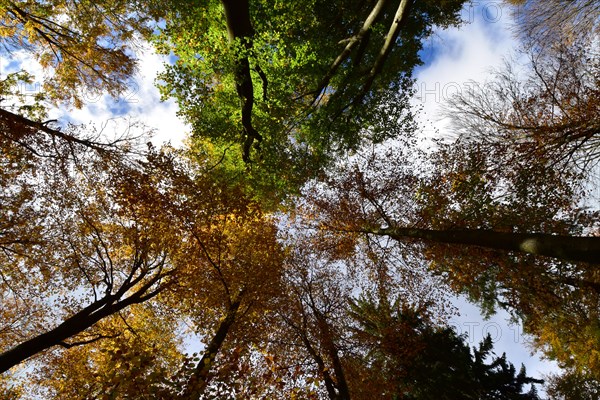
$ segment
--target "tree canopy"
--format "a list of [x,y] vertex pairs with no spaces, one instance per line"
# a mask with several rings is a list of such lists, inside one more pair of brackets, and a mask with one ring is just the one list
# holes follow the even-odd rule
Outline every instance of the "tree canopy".
[[67,102],[79,107],[83,105],[86,96],[107,92],[113,96],[127,89],[127,80],[131,78],[136,68],[136,60],[133,52],[141,39],[152,32],[154,23],[161,15],[159,8],[153,8],[152,3],[133,1],[112,0],[95,2],[85,1],[19,1],[3,0],[0,4],[1,19],[0,24],[0,51],[5,57],[15,53],[24,51],[33,55],[43,68],[52,71],[43,82],[44,94],[49,99],[60,102]]
[[192,124],[192,140],[199,145],[209,143],[217,158],[223,155],[235,172],[256,164],[250,175],[258,188],[294,190],[309,177],[315,176],[329,162],[349,150],[355,150],[364,137],[379,141],[400,134],[389,121],[410,120],[409,100],[412,70],[421,63],[419,53],[422,39],[431,33],[433,27],[459,24],[459,12],[464,1],[405,1],[382,1],[373,2],[347,2],[309,1],[290,4],[249,1],[238,3],[213,1],[204,3],[174,2],[166,19],[166,26],[155,38],[157,48],[166,54],[173,54],[177,60],[160,77],[163,95],[177,99],[182,117]]
[[[552,398],[595,398],[600,378],[600,277],[600,210],[587,205],[598,158],[598,36],[578,29],[576,20],[595,26],[599,11],[587,2],[568,2],[568,26],[557,25],[558,15],[538,1],[513,2],[526,5],[522,29],[536,33],[523,49],[530,61],[523,81],[508,64],[489,84],[451,101],[447,108],[458,140],[421,140],[418,113],[411,104],[414,67],[420,66],[423,40],[439,28],[458,26],[464,1],[399,0],[266,2],[261,0],[149,1],[0,1],[0,52],[13,59],[26,53],[46,71],[42,79],[26,68],[0,78],[0,397],[10,399],[246,398],[327,399],[539,399],[543,382],[494,352],[491,336],[474,347],[451,327],[453,295],[465,294],[488,314],[502,307],[532,335],[534,347],[561,364],[564,372],[547,378],[547,394]],[[87,92],[119,95],[135,75],[138,48],[146,41],[168,58],[165,71],[156,78],[163,97],[177,100],[181,117],[193,127],[183,148],[151,144],[148,126],[133,122],[114,138],[90,126],[63,125],[46,117],[58,104],[84,107]],[[43,90],[30,101],[15,88],[21,83],[43,79]],[[584,18],[571,11],[580,6],[591,13]]]

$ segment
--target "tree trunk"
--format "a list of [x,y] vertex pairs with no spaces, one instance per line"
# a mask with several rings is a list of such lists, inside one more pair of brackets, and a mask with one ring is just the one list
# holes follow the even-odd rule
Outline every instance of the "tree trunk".
[[55,346],[67,339],[85,330],[104,317],[105,312],[101,313],[91,314],[87,312],[90,306],[71,317],[53,329],[23,342],[0,355],[0,373],[3,373],[27,359],[38,353]]
[[27,118],[4,109],[0,107],[0,136],[9,140],[34,153],[36,153],[27,143],[28,136],[34,135],[38,132],[43,132],[54,138],[59,139],[71,144],[77,144],[97,150],[106,150],[112,143],[104,143],[96,142],[92,140],[79,138],[71,134],[62,132],[60,130],[50,128],[47,123],[36,122]]
[[330,400],[337,400],[337,394],[335,388],[335,384],[329,373],[329,371],[326,367],[323,358],[319,355],[310,342],[304,331],[299,334],[301,339],[307,350],[316,363],[318,367],[324,381],[327,392]]
[[215,358],[224,342],[229,331],[236,319],[237,313],[239,309],[243,295],[243,291],[237,295],[228,308],[226,316],[221,322],[214,336],[206,348],[202,357],[189,380],[187,387],[182,397],[185,399],[197,399],[204,391],[208,383],[208,374],[214,363]]
[[567,236],[538,233],[510,233],[476,229],[468,230],[438,230],[394,227],[384,229],[376,228],[364,229],[366,233],[388,236],[396,240],[400,240],[410,238],[442,243],[469,245],[504,251],[512,251],[546,256],[568,261],[576,261],[600,264],[600,237]]
[[331,360],[337,383],[338,393],[334,400],[350,400],[350,394],[342,364],[338,354],[338,350],[337,347],[333,341],[332,334],[329,328],[329,326],[323,314],[316,310],[314,310],[320,331],[321,335],[321,340],[326,351]]
[[44,333],[25,341],[0,355],[0,373],[3,373],[38,353],[58,345],[69,347],[64,341],[78,334],[91,327],[96,323],[106,317],[116,313],[132,304],[140,302],[146,299],[139,296],[134,295],[124,300],[116,303],[110,304],[108,300],[104,299],[93,303],[66,320],[56,327]]
[[[253,83],[250,70],[250,63],[247,53],[253,48],[252,40],[254,33],[250,18],[249,5],[249,0],[236,1],[234,0],[221,0],[225,13],[228,35],[230,43],[235,46],[235,40],[239,40],[244,47],[244,51],[236,55],[235,78],[236,90],[242,104],[242,124],[245,135],[245,140],[243,146],[243,160],[249,163],[251,146],[255,140],[259,143],[262,141],[262,137],[252,124],[252,113],[254,102],[254,92]],[[263,80],[263,84],[266,88],[266,77],[258,67],[257,71]]]

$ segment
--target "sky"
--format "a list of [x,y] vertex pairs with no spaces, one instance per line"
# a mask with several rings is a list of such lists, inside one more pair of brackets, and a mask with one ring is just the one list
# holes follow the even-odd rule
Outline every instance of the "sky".
[[513,37],[511,29],[513,18],[509,10],[502,2],[486,1],[475,1],[463,9],[462,17],[467,23],[459,27],[438,31],[426,41],[420,56],[425,64],[416,70],[416,90],[415,103],[423,106],[426,119],[435,123],[427,129],[437,129],[447,134],[446,121],[440,121],[439,106],[456,94],[468,91],[471,81],[484,82],[492,69],[501,67],[505,59],[512,57],[519,42]]
[[[437,32],[427,40],[421,55],[425,64],[416,70],[417,92],[413,104],[423,106],[421,121],[424,126],[424,134],[431,134],[437,131],[442,135],[450,135],[446,121],[440,120],[439,107],[454,93],[467,89],[470,80],[484,81],[492,68],[501,66],[505,58],[510,58],[518,44],[510,30],[513,19],[503,2],[485,1],[474,1],[464,9],[462,17],[468,23],[460,27]],[[137,119],[155,130],[154,142],[158,144],[168,141],[175,146],[181,145],[189,128],[177,116],[177,105],[171,100],[161,102],[159,93],[153,83],[157,73],[163,69],[163,58],[157,55],[148,47],[140,55],[139,71],[129,91],[116,100],[107,95],[87,99],[88,105],[81,109],[62,109],[54,111],[51,116],[74,123],[93,124],[119,132],[126,124],[125,116]],[[522,334],[520,327],[507,324],[508,314],[498,314],[488,321],[484,321],[476,307],[459,298],[455,301],[462,315],[453,319],[452,324],[458,332],[467,334],[470,345],[475,346],[489,332],[495,342],[495,351],[499,355],[506,351],[508,359],[518,367],[522,363],[526,366],[530,376],[538,377],[557,368],[555,363],[543,360],[537,355],[532,356],[527,343],[530,339]],[[22,62],[27,62],[31,68],[41,73],[33,60],[21,58],[16,62],[0,58],[0,76],[17,70]],[[22,87],[22,91],[34,93],[39,89],[39,84]]]

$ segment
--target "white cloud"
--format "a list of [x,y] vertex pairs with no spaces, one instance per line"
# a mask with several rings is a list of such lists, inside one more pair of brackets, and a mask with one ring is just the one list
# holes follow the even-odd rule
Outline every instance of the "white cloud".
[[190,127],[177,117],[178,106],[172,98],[161,103],[159,92],[154,83],[157,74],[163,70],[166,57],[157,55],[152,49],[147,47],[141,60],[140,65],[137,82],[137,92],[133,94],[132,99],[138,101],[132,105],[134,115],[139,115],[144,122],[150,126],[156,128],[157,132],[155,142],[160,143],[170,141],[172,145],[177,146],[181,145],[183,140],[188,132],[190,131]]
[[511,32],[512,17],[506,8],[501,8],[498,2],[473,2],[473,6],[468,6],[463,12],[463,17],[468,23],[460,27],[437,32],[427,42],[423,51],[426,67],[419,69],[417,76],[415,105],[423,105],[423,121],[426,126],[424,134],[431,134],[437,130],[443,135],[447,135],[447,121],[440,120],[440,105],[455,94],[468,89],[470,80],[484,81],[491,68],[500,66],[504,59],[510,57],[517,44]]
[[178,107],[174,100],[160,101],[160,94],[154,83],[155,78],[159,72],[163,70],[165,58],[157,54],[147,45],[146,48],[138,54],[139,59],[139,70],[128,90],[116,99],[106,94],[100,95],[87,95],[86,104],[82,109],[76,109],[63,107],[52,111],[52,117],[76,124],[84,124],[93,125],[99,128],[110,121],[108,128],[104,132],[110,137],[112,130],[117,135],[123,132],[131,120],[142,122],[146,126],[154,131],[153,142],[157,145],[170,141],[173,146],[181,146],[182,142],[190,130],[189,126],[184,123],[177,116]]

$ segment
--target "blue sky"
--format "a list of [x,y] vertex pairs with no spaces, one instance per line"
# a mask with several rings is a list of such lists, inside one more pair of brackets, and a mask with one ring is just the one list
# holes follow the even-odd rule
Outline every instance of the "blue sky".
[[425,127],[432,133],[436,128],[443,134],[448,133],[444,121],[439,121],[439,107],[455,93],[467,89],[471,80],[484,82],[491,69],[501,66],[504,59],[512,57],[518,44],[511,32],[513,18],[509,9],[500,2],[486,1],[475,1],[463,10],[463,20],[468,22],[459,27],[437,32],[426,40],[422,54],[425,64],[416,71],[416,104],[423,106],[426,119],[436,121],[435,126]]

